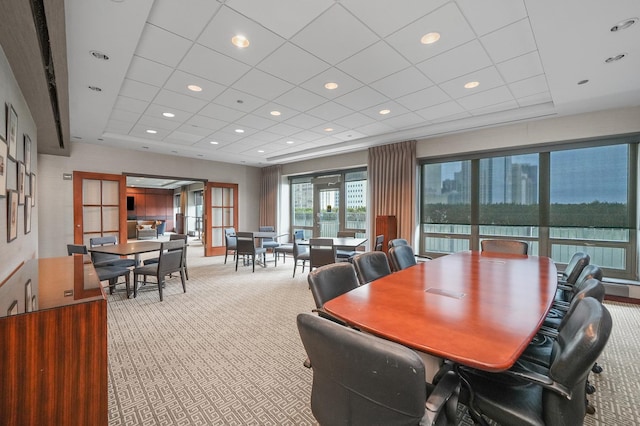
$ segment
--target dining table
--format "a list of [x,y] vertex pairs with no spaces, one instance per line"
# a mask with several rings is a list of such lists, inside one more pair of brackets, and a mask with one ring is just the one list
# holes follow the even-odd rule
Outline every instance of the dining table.
[[[353,250],[367,242],[367,238],[341,237],[340,238],[336,237],[327,237],[333,240],[333,244],[336,248],[340,249],[349,250]],[[309,245],[309,240],[297,240],[297,245]],[[326,238],[324,237],[316,237],[319,238]]]
[[507,370],[513,365],[540,328],[553,302],[557,286],[557,270],[551,258],[473,251],[466,251],[440,257],[393,273],[341,295],[324,304],[325,310],[349,325],[382,338],[396,342],[437,359],[447,360],[491,372]]
[[161,242],[157,241],[134,241],[132,242],[111,244],[111,245],[96,246],[88,249],[89,253],[90,252],[119,255],[120,256],[125,256],[134,255],[136,265],[140,265],[140,254],[161,250]]

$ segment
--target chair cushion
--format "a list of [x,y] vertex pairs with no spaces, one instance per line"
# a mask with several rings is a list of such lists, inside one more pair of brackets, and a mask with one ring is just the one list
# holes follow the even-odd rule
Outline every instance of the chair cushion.
[[113,266],[103,266],[101,267],[96,267],[95,269],[97,274],[100,281],[108,280],[122,276],[127,275],[130,271],[130,269]]
[[149,275],[156,275],[157,273],[158,263],[152,263],[154,264],[150,264],[137,267],[133,270],[134,274]]

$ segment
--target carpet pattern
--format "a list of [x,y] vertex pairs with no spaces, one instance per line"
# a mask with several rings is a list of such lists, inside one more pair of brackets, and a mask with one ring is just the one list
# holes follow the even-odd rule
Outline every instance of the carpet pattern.
[[[296,314],[309,311],[315,306],[306,281],[307,274],[298,273],[292,278],[293,261],[289,259],[274,269],[273,263],[252,273],[250,267],[240,267],[236,273],[232,263],[223,264],[223,257],[200,258],[201,248],[190,243],[188,293],[183,293],[179,278],[169,279],[164,290],[164,302],[160,302],[156,286],[139,292],[137,299],[127,299],[122,291],[108,296],[109,404],[109,422],[111,426],[128,425],[316,425],[309,405],[312,372],[302,366],[305,355],[295,324]],[[604,373],[591,377],[598,390],[590,399],[597,409],[596,414],[585,418],[585,425],[640,425],[640,368],[635,361],[640,342],[637,333],[640,324],[639,307],[620,303],[607,303],[614,319],[614,332],[600,362],[604,367]],[[460,425],[473,424],[468,418],[462,418]]]

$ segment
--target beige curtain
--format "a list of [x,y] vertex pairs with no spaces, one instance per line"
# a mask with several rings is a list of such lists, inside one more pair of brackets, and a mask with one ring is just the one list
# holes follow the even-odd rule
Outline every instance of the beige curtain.
[[371,200],[370,211],[371,225],[370,223],[371,234],[375,236],[375,220],[378,215],[392,215],[396,216],[398,226],[397,237],[407,239],[411,244],[414,235],[416,219],[416,141],[412,140],[399,143],[374,147],[368,150],[368,180],[370,187]]
[[277,215],[281,175],[281,165],[276,165],[263,168],[262,170],[260,192],[260,212],[259,214],[260,226],[271,226],[278,227],[278,219]]

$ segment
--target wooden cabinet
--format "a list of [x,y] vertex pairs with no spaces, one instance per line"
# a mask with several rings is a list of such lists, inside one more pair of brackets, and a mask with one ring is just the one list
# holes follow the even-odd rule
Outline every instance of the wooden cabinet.
[[[107,307],[105,298],[92,265],[86,256],[76,255],[70,257],[29,260],[0,286],[0,389],[0,424],[13,425],[108,425],[107,320]],[[15,304],[17,314],[9,315],[8,308]]]
[[386,254],[388,251],[388,242],[393,239],[397,238],[397,221],[396,216],[386,216],[382,215],[376,217],[375,236],[380,235],[384,235],[383,250]]

